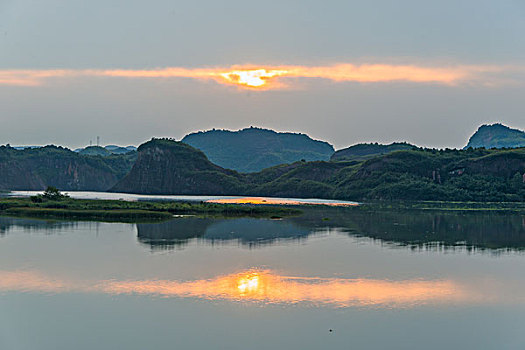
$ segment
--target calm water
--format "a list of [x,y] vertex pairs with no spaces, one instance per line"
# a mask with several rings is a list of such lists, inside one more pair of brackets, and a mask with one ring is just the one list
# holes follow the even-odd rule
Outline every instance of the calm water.
[[524,349],[525,343],[525,215],[484,214],[365,212],[344,208],[311,208],[301,217],[277,220],[243,218],[223,219],[187,217],[156,224],[135,224],[45,221],[0,217],[0,349],[380,349]]

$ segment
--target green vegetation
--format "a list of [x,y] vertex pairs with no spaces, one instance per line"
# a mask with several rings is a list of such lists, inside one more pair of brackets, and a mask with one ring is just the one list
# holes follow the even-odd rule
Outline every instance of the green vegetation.
[[106,157],[83,155],[62,147],[52,146],[37,148],[29,148],[18,150],[9,146],[0,146],[0,189],[11,190],[42,190],[48,186],[52,186],[66,190],[82,190],[105,191],[117,183],[131,168],[137,157],[136,151],[121,155],[110,155]]
[[443,201],[518,202],[525,200],[525,185],[523,181],[523,174],[525,170],[525,149],[505,150],[486,150],[482,149],[461,151],[457,150],[426,150],[400,151],[366,161],[355,168],[354,172],[343,178],[337,185],[335,196],[346,196],[363,200],[377,199],[382,200],[439,200]]
[[98,146],[89,146],[82,149],[77,152],[82,155],[99,156],[105,157],[111,155],[112,153],[106,149],[102,147]]
[[333,147],[326,142],[314,140],[305,134],[291,133],[278,133],[272,130],[251,127],[239,131],[219,130],[214,130],[189,134],[182,139],[183,142],[203,151],[211,162],[224,168],[231,169],[241,172],[254,172],[277,165],[290,163],[303,160],[308,161],[323,160],[327,161],[334,152]]
[[61,219],[70,219],[114,221],[159,220],[171,219],[174,215],[196,215],[229,216],[276,217],[281,217],[300,214],[300,210],[281,207],[220,204],[208,203],[191,203],[160,201],[156,202],[147,201],[97,200],[87,200],[73,199],[59,193],[52,192],[52,198],[42,195],[29,198],[0,198],[0,214],[30,217],[39,217]]
[[468,142],[466,148],[472,147],[473,148],[512,148],[525,147],[525,132],[517,129],[513,129],[501,124],[497,123],[492,125],[481,125],[478,129],[471,137]]
[[202,152],[186,144],[167,139],[153,139],[138,148],[140,158],[125,177],[110,190],[114,192],[123,192],[157,194],[214,194],[227,195],[239,193],[243,185],[242,175],[232,170],[224,169],[210,162]]
[[61,193],[57,188],[52,186],[48,186],[46,190],[45,190],[43,194],[30,197],[31,200],[36,203],[39,202],[43,202],[47,200],[56,201],[64,200],[65,199],[69,198],[69,195]]
[[525,148],[508,150],[484,149],[451,150],[419,149],[397,151],[362,161],[300,162],[276,166],[257,173],[242,174],[216,166],[207,159],[202,152],[182,143],[168,140],[153,140],[139,147],[140,157],[128,175],[111,190],[118,192],[157,194],[245,195],[307,198],[331,198],[360,201],[381,200],[387,201],[394,200],[468,201],[485,202],[519,202],[525,200],[525,185],[523,175],[525,171]]
[[426,211],[436,211],[465,212],[499,212],[503,213],[508,212],[525,213],[525,203],[521,202],[471,202],[451,201],[378,201],[374,202],[367,202],[351,209],[366,211],[373,210],[380,210],[415,211],[419,210]]
[[[119,155],[87,156],[56,146],[18,150],[8,146],[0,146],[0,190],[41,190],[48,186],[69,190],[107,191],[146,194],[215,195],[240,195],[309,198],[314,197],[360,201],[391,200],[420,201],[525,202],[525,148],[501,149],[469,148],[465,150],[442,150],[418,148],[406,143],[394,143],[389,145],[359,144],[337,152],[330,161],[308,161],[317,157],[306,156],[304,152],[330,153],[334,150],[329,144],[312,140],[303,134],[283,134],[263,129],[251,128],[235,132],[217,130],[189,135],[183,140],[203,141],[204,146],[222,154],[219,162],[237,162],[235,166],[253,167],[252,161],[258,164],[273,164],[298,160],[289,164],[279,164],[255,173],[242,173],[221,167],[211,162],[204,152],[184,143],[166,139],[154,139],[141,145],[138,150]],[[518,136],[524,133],[498,125],[482,126],[471,142],[480,137],[483,142],[507,139],[499,136],[497,130],[503,130],[503,134]],[[275,150],[280,158],[272,158]],[[114,146],[123,152],[127,149]]]

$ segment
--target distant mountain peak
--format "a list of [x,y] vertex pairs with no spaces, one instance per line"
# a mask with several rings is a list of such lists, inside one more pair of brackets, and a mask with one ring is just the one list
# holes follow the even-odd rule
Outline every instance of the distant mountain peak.
[[518,129],[514,129],[500,123],[496,123],[492,124],[482,124],[475,133],[471,136],[465,149],[470,147],[475,148],[512,148],[525,147],[525,132]]
[[114,154],[124,154],[138,150],[135,146],[126,146],[126,147],[114,145],[108,145],[103,147],[95,145],[91,145],[84,148],[80,148],[73,150],[76,152],[85,155],[91,155],[108,156]]
[[212,162],[224,168],[236,170],[242,172],[254,172],[277,165],[296,162],[302,160],[310,161],[319,160],[328,160],[334,151],[333,146],[324,141],[315,140],[302,133],[280,132],[269,129],[251,126],[237,131],[219,129],[215,129],[188,134],[182,141],[204,152]]

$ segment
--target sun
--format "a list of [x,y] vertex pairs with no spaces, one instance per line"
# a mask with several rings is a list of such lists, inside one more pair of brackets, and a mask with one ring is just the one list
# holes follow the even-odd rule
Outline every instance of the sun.
[[281,76],[286,74],[288,72],[285,70],[280,70],[260,68],[261,69],[241,69],[220,73],[220,76],[227,82],[231,84],[252,88],[262,88],[266,86],[271,78]]

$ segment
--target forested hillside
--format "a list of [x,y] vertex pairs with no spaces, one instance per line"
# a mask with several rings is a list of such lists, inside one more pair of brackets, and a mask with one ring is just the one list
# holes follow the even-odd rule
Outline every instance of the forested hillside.
[[309,161],[322,160],[329,160],[334,151],[333,146],[326,142],[311,139],[308,135],[296,133],[280,133],[270,130],[253,127],[237,131],[221,130],[214,130],[189,134],[182,139],[182,141],[204,152],[210,161],[222,167],[242,172],[255,172],[273,166],[303,160]]
[[524,177],[525,167],[525,149],[505,150],[441,150],[425,149],[401,150],[362,161],[330,161],[300,162],[272,167],[257,173],[242,174],[216,166],[207,159],[202,152],[179,142],[167,140],[153,140],[139,147],[138,159],[131,172],[111,190],[113,191],[139,193],[196,194],[221,195],[221,194],[332,198],[354,200],[436,200],[491,201],[523,201],[525,197]]
[[355,160],[360,161],[372,158],[376,156],[382,155],[396,151],[401,150],[406,150],[415,149],[418,147],[404,142],[397,142],[386,145],[375,143],[367,143],[357,144],[337,151],[332,155],[331,160],[336,161],[343,161],[341,160],[353,161]]
[[124,155],[92,156],[79,154],[63,147],[51,146],[36,148],[28,148],[20,150],[7,146],[0,146],[0,190],[42,190],[49,186],[57,187],[63,190],[85,190],[104,191],[115,185],[131,168],[136,158],[136,152]]

